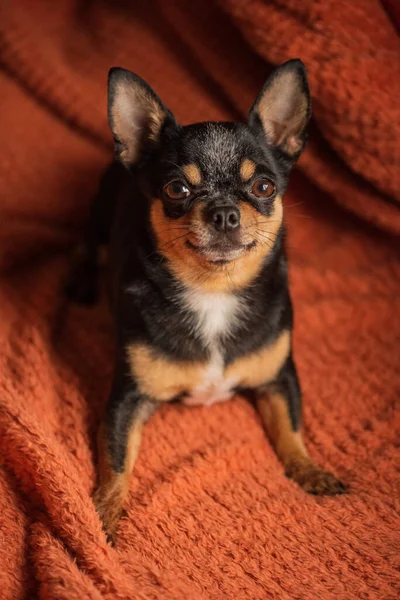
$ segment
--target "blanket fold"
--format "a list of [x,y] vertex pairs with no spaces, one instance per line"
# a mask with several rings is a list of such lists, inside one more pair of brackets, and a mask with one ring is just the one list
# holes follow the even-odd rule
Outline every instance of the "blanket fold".
[[[399,432],[400,269],[398,237],[400,233],[400,116],[399,112],[400,52],[398,31],[378,1],[215,0],[210,2],[149,1],[20,0],[0,3],[0,121],[3,134],[0,169],[0,595],[7,600],[156,599],[300,599],[397,598],[399,594],[399,506],[396,446]],[[292,57],[301,57],[309,70],[313,104],[309,146],[300,162],[285,199],[292,287],[296,318],[293,343],[304,394],[304,433],[310,452],[318,462],[335,471],[350,486],[350,494],[337,498],[311,498],[286,479],[251,406],[240,398],[208,409],[165,406],[147,424],[116,546],[108,546],[91,500],[96,474],[95,433],[112,377],[113,347],[110,319],[104,302],[92,310],[68,305],[60,293],[69,267],[69,250],[80,235],[99,176],[111,158],[111,139],[106,120],[106,77],[110,65],[127,67],[147,79],[182,122],[225,119],[243,120],[272,66]]]

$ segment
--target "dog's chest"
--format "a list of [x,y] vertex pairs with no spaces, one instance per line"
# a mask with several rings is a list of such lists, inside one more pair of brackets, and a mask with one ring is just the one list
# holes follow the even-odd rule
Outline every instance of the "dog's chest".
[[196,386],[191,389],[183,401],[187,405],[209,405],[226,400],[232,397],[234,388],[238,383],[238,378],[225,376],[225,365],[223,343],[232,333],[238,321],[242,307],[238,297],[227,293],[198,292],[190,291],[185,294],[184,302],[194,318],[194,326],[197,336],[201,338],[209,352],[209,362],[202,375],[201,380]]

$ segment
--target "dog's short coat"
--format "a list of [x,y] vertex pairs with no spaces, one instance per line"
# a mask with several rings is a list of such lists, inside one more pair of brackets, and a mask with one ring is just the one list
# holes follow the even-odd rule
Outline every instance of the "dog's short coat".
[[113,540],[138,450],[143,424],[162,402],[180,401],[187,405],[210,405],[241,393],[255,401],[268,435],[289,476],[311,494],[334,494],[344,492],[344,486],[332,474],[318,467],[308,456],[300,432],[301,395],[291,348],[293,318],[288,283],[282,199],[291,169],[304,148],[310,112],[310,99],[305,69],[300,60],[291,60],[274,70],[249,113],[248,123],[202,123],[181,127],[153,91],[142,79],[126,70],[114,68],[109,73],[109,121],[115,139],[117,159],[105,175],[94,205],[83,254],[68,291],[81,302],[95,300],[100,247],[109,244],[109,292],[116,327],[117,350],[114,381],[99,435],[99,486],[93,497],[108,536]]

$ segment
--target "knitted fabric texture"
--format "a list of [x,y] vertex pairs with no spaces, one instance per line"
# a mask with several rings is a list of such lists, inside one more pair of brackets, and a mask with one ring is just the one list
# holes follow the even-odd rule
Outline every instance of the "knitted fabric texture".
[[[206,2],[85,1],[3,0],[0,5],[1,106],[0,199],[0,458],[0,596],[5,599],[108,600],[189,599],[394,599],[399,597],[399,491],[398,464],[400,371],[399,150],[400,47],[395,25],[378,1],[223,0]],[[67,305],[60,291],[69,268],[68,252],[80,235],[101,172],[112,157],[111,140],[106,120],[106,75],[110,66],[119,65],[137,72],[153,86],[181,122],[227,119],[242,120],[273,65],[292,57],[301,57],[309,71],[314,113],[309,143],[285,199],[291,286],[295,309],[294,350],[304,394],[304,436],[311,455],[350,486],[350,494],[332,499],[309,496],[286,478],[252,407],[241,398],[210,408],[163,407],[146,426],[115,548],[108,546],[91,500],[95,482],[95,433],[112,378],[113,348],[110,319],[104,302],[93,310]]]

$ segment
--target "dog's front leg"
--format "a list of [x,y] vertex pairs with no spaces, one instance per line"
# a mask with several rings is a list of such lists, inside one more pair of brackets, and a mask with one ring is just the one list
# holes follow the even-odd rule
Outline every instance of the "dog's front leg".
[[333,474],[316,465],[309,456],[304,444],[300,430],[301,400],[301,394],[296,371],[292,358],[289,357],[277,378],[272,384],[260,389],[256,392],[256,403],[265,428],[272,444],[285,469],[286,475],[294,480],[308,493],[320,495],[332,495],[344,493],[347,489]]
[[104,417],[99,429],[98,436],[99,485],[93,496],[94,504],[103,524],[104,529],[110,542],[115,542],[116,529],[129,488],[129,481],[139,450],[143,425],[155,410],[158,404],[139,394],[135,382],[129,374],[127,365],[120,365],[116,370],[112,390]]

